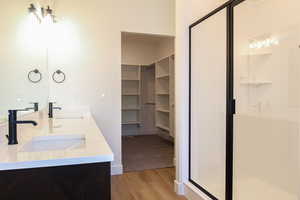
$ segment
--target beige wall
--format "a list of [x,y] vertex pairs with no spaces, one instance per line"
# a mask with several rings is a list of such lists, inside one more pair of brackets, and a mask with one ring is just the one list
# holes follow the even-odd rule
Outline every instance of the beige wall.
[[75,0],[61,0],[56,3],[55,7],[57,15],[73,26],[71,34],[75,42],[70,41],[65,45],[61,42],[49,51],[50,72],[60,67],[67,75],[67,79],[66,83],[60,85],[52,84],[50,88],[51,97],[64,106],[65,105],[89,105],[98,125],[101,129],[112,149],[115,155],[115,160],[112,165],[115,172],[121,169],[121,64],[121,31],[136,32],[140,32],[153,34],[174,35],[174,8],[175,4],[174,0],[112,0],[108,1],[100,0],[91,0],[85,1]]
[[158,60],[165,57],[169,56],[175,53],[175,38],[165,38],[159,43],[158,48],[157,55],[158,53],[157,60]]

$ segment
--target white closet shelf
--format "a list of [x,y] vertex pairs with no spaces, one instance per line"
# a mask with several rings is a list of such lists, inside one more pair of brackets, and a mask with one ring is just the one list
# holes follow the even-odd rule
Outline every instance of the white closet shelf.
[[141,109],[137,107],[135,108],[122,108],[122,111],[139,111]]
[[156,124],[156,127],[162,129],[166,131],[170,131],[170,128],[164,125],[158,124]]
[[161,96],[165,95],[168,96],[170,94],[168,93],[160,92],[156,94]]
[[142,123],[138,121],[129,121],[127,122],[122,122],[122,125],[138,125]]
[[140,81],[140,79],[122,79],[122,81]]
[[155,77],[158,79],[169,78],[170,75],[168,74],[164,74],[166,75],[162,75]]
[[140,67],[142,65],[132,64],[121,64],[121,66],[127,67],[125,66],[132,67]]
[[140,110],[140,103],[141,87],[140,89],[141,81],[141,70],[140,65],[124,64],[123,62],[122,67],[122,97],[122,110],[121,108],[122,114],[122,125],[135,125],[140,126],[141,122],[139,114]]
[[156,63],[164,62],[168,60],[169,60],[170,56],[168,56],[166,57],[160,58]]
[[139,96],[141,94],[137,93],[123,93],[122,96]]
[[156,111],[165,113],[169,113],[170,111],[167,109],[157,108]]
[[173,90],[172,92],[171,88],[173,85],[173,73],[174,63],[171,57],[170,56],[165,58],[164,58],[157,62],[156,69],[156,108],[155,110],[156,114],[156,124],[155,122],[157,128],[164,132],[169,132],[166,134],[171,135],[171,132],[173,132],[173,125],[171,121],[173,118],[173,113],[171,108],[170,105],[173,98]]

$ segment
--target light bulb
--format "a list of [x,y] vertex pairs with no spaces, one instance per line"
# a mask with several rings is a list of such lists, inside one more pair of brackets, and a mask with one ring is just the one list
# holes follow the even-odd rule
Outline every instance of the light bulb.
[[49,14],[47,14],[44,19],[43,22],[44,23],[49,25],[53,24],[53,20],[51,15]]

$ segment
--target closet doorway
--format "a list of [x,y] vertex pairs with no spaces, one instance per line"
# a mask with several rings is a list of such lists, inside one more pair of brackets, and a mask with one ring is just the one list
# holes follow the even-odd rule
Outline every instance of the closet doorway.
[[152,169],[170,168],[174,166],[174,138],[175,134],[174,121],[175,97],[174,90],[174,37],[125,32],[127,33],[122,33],[122,63],[121,67],[122,75],[122,159],[124,172],[140,171]]

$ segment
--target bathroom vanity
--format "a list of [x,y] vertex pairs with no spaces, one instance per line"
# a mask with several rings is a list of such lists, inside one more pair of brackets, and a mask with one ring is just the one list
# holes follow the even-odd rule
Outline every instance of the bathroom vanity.
[[0,136],[0,200],[18,200],[22,199],[41,200],[110,200],[110,162],[113,161],[113,154],[103,135],[96,125],[91,115],[87,114],[75,116],[61,115],[49,120],[45,113],[39,112],[22,117],[24,120],[28,119],[37,121],[38,126],[34,127],[21,125],[18,126],[18,137],[19,144],[15,145],[7,145],[7,139],[4,132]]

